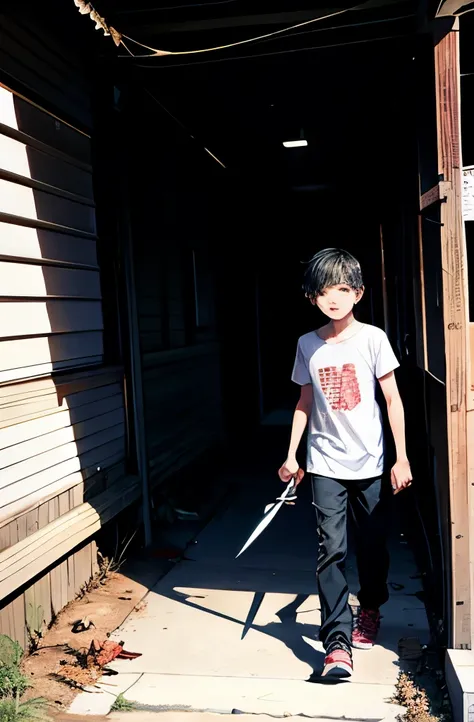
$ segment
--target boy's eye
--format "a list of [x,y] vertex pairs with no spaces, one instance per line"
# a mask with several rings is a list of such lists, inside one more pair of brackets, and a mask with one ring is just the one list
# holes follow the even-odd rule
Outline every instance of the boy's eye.
[[345,293],[349,293],[350,289],[345,287],[339,289],[340,291]]

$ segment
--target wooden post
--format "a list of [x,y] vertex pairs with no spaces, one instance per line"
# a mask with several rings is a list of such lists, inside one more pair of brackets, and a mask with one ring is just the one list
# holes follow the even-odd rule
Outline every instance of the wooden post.
[[466,253],[462,208],[459,42],[459,21],[455,20],[452,28],[435,47],[435,62],[439,175],[444,184],[445,201],[441,205],[441,231],[443,294],[443,305],[446,363],[446,388],[451,524],[452,610],[451,646],[455,648],[471,648],[471,597],[469,523],[469,495],[467,432],[467,363],[469,331]]

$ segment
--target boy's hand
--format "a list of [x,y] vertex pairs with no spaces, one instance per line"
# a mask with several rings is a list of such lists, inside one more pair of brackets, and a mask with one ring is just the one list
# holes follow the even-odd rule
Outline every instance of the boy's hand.
[[304,471],[300,468],[298,463],[296,459],[292,459],[288,458],[278,472],[279,477],[282,482],[286,483],[290,482],[294,477],[296,481],[296,486],[300,483],[304,475]]
[[402,461],[397,461],[391,471],[391,483],[394,494],[396,494],[410,486],[412,482],[412,477],[410,465],[407,459]]

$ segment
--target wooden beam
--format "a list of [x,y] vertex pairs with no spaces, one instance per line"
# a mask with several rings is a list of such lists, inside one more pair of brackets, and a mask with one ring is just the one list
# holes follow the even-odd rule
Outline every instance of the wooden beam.
[[423,367],[425,371],[428,371],[428,355],[427,332],[426,309],[425,278],[424,264],[423,247],[422,224],[422,219],[420,215],[418,218],[418,246],[420,270],[421,321],[422,321],[421,329],[423,353]]
[[[474,410],[474,380],[473,376],[474,372],[474,323],[469,323],[469,345],[467,382],[468,388],[468,401],[467,405],[468,411]],[[474,475],[473,477],[469,477],[471,482],[474,483]],[[468,439],[474,438],[468,432]],[[467,453],[470,453],[469,448]]]
[[446,202],[441,205],[441,237],[443,288],[443,306],[446,354],[446,388],[451,527],[452,619],[451,645],[455,648],[469,648],[471,644],[471,588],[469,495],[467,421],[467,356],[469,345],[468,302],[466,254],[462,208],[459,43],[458,21],[435,48],[435,67],[438,143],[438,171],[445,181]]
[[141,485],[138,478],[128,476],[98,496],[65,514],[38,531],[0,553],[0,601],[15,593],[78,546],[91,537],[105,524],[124,509],[139,498],[141,493]]
[[436,14],[436,17],[441,17],[454,16],[465,6],[470,4],[469,0],[445,0],[440,3],[439,9]]
[[420,210],[423,210],[437,202],[444,202],[446,199],[447,188],[446,187],[447,183],[441,182],[435,186],[428,191],[423,194],[420,199]]

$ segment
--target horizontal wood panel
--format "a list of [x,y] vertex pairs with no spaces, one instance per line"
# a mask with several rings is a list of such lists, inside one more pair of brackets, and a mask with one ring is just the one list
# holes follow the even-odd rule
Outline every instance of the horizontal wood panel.
[[[51,379],[47,379],[50,383],[43,388],[39,388],[35,391],[26,392],[22,390],[23,384],[19,383],[11,386],[0,387],[0,391],[11,390],[13,386],[18,386],[18,393],[7,395],[0,398],[0,410],[6,410],[10,409],[23,410],[27,409],[29,404],[43,401],[47,401],[51,409],[72,409],[122,393],[122,385],[113,379],[106,376],[99,375],[91,378],[96,384],[81,383],[83,379],[77,380],[76,385],[56,384]],[[103,380],[103,383],[97,383]]]
[[0,169],[11,172],[84,197],[93,200],[93,193],[92,174],[59,158],[47,154],[35,148],[29,147],[24,143],[0,133]]
[[44,221],[93,234],[96,234],[95,213],[93,207],[61,198],[55,195],[32,189],[0,178],[0,212],[30,219]]
[[[41,471],[48,469],[67,460],[85,455],[92,450],[116,440],[124,437],[124,424],[120,423],[116,426],[92,434],[81,439],[75,439],[73,431],[69,433],[62,432],[69,442],[45,452],[25,459],[1,469],[0,480],[0,489],[2,489],[2,496],[7,493],[6,488],[11,484],[36,474]],[[8,454],[2,453],[3,459],[7,458]]]
[[73,332],[101,330],[103,328],[101,302],[70,301],[58,300],[53,300],[44,301],[32,301],[27,303],[15,302],[4,302],[0,316],[0,338],[5,338]]
[[203,346],[151,355],[144,365],[143,379],[147,443],[151,479],[161,480],[192,462],[208,449],[218,444],[222,437],[222,404],[220,380],[220,362],[219,347],[216,343]]
[[141,334],[146,333],[151,333],[161,331],[162,326],[162,322],[160,317],[156,316],[155,317],[149,316],[140,316],[139,322],[140,330]]
[[[77,70],[70,68],[66,69],[64,62],[61,58],[62,53],[54,53],[48,50],[48,43],[44,37],[38,38],[27,28],[21,29],[16,22],[10,21],[2,25],[2,40],[1,51],[4,56],[6,65],[4,70],[28,85],[36,93],[40,92],[45,97],[54,102],[57,107],[70,114],[79,114],[81,122],[90,123],[90,99],[84,84],[84,79]],[[56,44],[55,38],[52,43]]]
[[114,367],[105,367],[91,371],[80,370],[52,379],[34,379],[10,385],[0,385],[0,405],[11,401],[18,402],[41,395],[56,392],[63,397],[69,394],[75,393],[122,382],[124,374],[122,367],[116,366]]
[[206,428],[203,431],[196,434],[193,440],[196,444],[192,449],[183,441],[177,440],[175,444],[171,447],[163,448],[156,457],[150,459],[149,477],[152,482],[153,488],[162,483],[166,478],[176,473],[198,459],[208,451],[216,447],[222,441],[222,436],[216,431],[212,432]]
[[68,409],[75,410],[91,403],[109,398],[122,393],[122,387],[118,384],[113,384],[109,386],[101,386],[90,390],[78,392],[62,398],[56,390],[33,399],[29,398],[14,400],[10,396],[6,402],[0,404],[0,427],[23,422],[35,418],[35,414],[40,415],[44,412],[49,414]]
[[140,343],[141,349],[143,353],[147,353],[159,351],[159,350],[164,348],[164,344],[163,335],[159,332],[154,333],[148,333],[140,335]]
[[[143,366],[148,379],[160,376],[162,367],[171,366],[178,370],[183,364],[187,362],[192,366],[203,363],[208,364],[217,363],[220,355],[220,344],[213,342],[188,347],[181,349],[172,349],[156,353],[147,354],[143,359]],[[210,357],[209,362],[202,360],[206,357]],[[196,358],[196,362],[192,361]]]
[[26,420],[32,419],[44,413],[52,413],[59,409],[57,399],[51,394],[35,400],[31,400],[24,404],[20,405],[13,405],[0,407],[0,428],[6,427],[12,424],[20,423]]
[[120,393],[110,397],[72,409],[61,410],[56,414],[51,415],[5,428],[0,430],[0,451],[12,447],[21,447],[26,442],[49,436],[53,432],[91,420],[99,419],[112,413],[119,413],[123,415],[123,397]]
[[96,332],[75,334],[74,333],[22,339],[10,341],[0,341],[0,363],[3,370],[17,369],[27,360],[31,366],[50,362],[53,364],[60,361],[80,359],[89,356],[100,356],[103,352],[103,341],[102,334],[98,331]]
[[0,87],[0,121],[6,125],[19,130],[28,135],[60,151],[82,163],[90,165],[91,161],[90,138],[78,132],[66,124],[59,121],[51,115],[20,98],[11,94],[8,90]]
[[5,598],[34,578],[60,558],[67,554],[98,531],[108,521],[138,498],[140,493],[140,485],[138,479],[129,477],[97,497],[93,507],[86,503],[69,512],[58,520],[37,531],[26,539],[0,554],[0,598]]
[[86,420],[52,432],[43,434],[37,437],[4,449],[0,451],[0,470],[32,458],[44,453],[93,435],[110,428],[123,424],[123,409],[118,409]]
[[[12,96],[8,99],[4,96],[0,101],[0,122],[22,131],[28,134],[84,163],[90,163],[90,147],[89,138],[75,130],[65,123],[59,121],[48,113],[17,96]],[[6,53],[0,47],[0,65],[4,72],[20,78],[23,76],[23,80],[34,92],[38,92],[38,77],[31,71]],[[70,113],[73,108],[72,104],[69,108],[63,92],[43,82],[43,93],[48,97],[64,112]],[[90,115],[79,110],[80,120],[90,126]],[[1,88],[5,94],[10,92]]]
[[[27,494],[21,495],[9,504],[5,504],[0,507],[0,528],[17,516],[36,508],[41,509],[48,506],[49,502],[56,503],[60,494],[68,494],[75,502],[69,506],[73,508],[90,499],[110,487],[125,476],[125,466],[123,460],[123,451],[120,449],[112,455],[102,459],[99,472],[96,465],[89,467],[52,481],[45,480],[44,485],[37,484],[34,490]],[[59,515],[59,511],[55,516]]]
[[[91,367],[102,362],[102,342],[100,338],[103,325],[100,279],[94,238],[83,239],[81,234],[95,235],[96,229],[91,170],[82,164],[90,161],[90,138],[5,89],[0,87],[0,213],[3,219],[0,236],[0,296],[2,300],[2,312],[0,316],[0,338],[9,342],[0,356],[0,384],[85,366]],[[7,30],[0,52],[5,52],[9,43],[20,44]],[[50,49],[42,48],[37,65],[45,63],[44,55],[50,54]],[[76,334],[70,341],[59,339],[59,334]],[[97,332],[85,335],[82,341],[76,337],[79,332]],[[24,59],[29,57],[31,50],[28,44],[24,49]],[[20,36],[28,37],[28,31],[17,29]],[[55,71],[54,66],[46,81],[50,83]],[[31,408],[32,415],[39,410],[36,403]],[[68,86],[72,95],[77,91]]]
[[12,514],[26,508],[31,508],[33,504],[40,504],[47,498],[51,498],[72,488],[85,483],[99,473],[103,473],[118,463],[124,461],[124,445],[117,440],[94,450],[88,454],[93,459],[91,463],[83,466],[78,458],[74,458],[61,463],[52,469],[50,473],[43,471],[3,490],[0,499],[0,520],[10,518]]
[[60,233],[0,222],[0,256],[6,256],[36,260],[42,259],[64,263],[97,266],[97,249],[95,240],[82,239]]
[[47,489],[52,484],[84,469],[101,466],[111,459],[110,463],[115,463],[124,458],[125,445],[123,436],[91,449],[80,456],[74,455],[55,465],[42,470],[2,489],[0,497],[0,508],[21,499],[25,499],[30,495],[42,490],[45,494]]
[[103,361],[103,355],[98,356],[91,356],[83,358],[78,358],[55,362],[51,362],[30,366],[25,366],[18,368],[0,372],[0,383],[11,382],[35,377],[48,376],[55,372],[63,371],[72,368],[76,369],[82,367],[91,367],[101,365]]
[[[68,80],[70,84],[74,85],[73,92],[82,96],[88,96],[90,92],[87,77],[84,71],[82,58],[78,51],[77,45],[72,44],[68,35],[64,34],[60,36],[55,32],[50,33],[49,27],[44,27],[39,17],[32,14],[31,16],[17,17],[8,17],[4,25],[11,43],[16,42],[15,53],[25,58],[25,62],[35,65],[35,59],[41,60],[42,65],[37,68],[41,75],[50,73],[54,71],[54,81]],[[25,50],[32,54],[25,57]],[[13,47],[7,44],[7,48]]]
[[[58,268],[47,266],[5,262],[0,261],[0,296],[7,297],[34,297],[53,296],[101,299],[100,277],[98,271],[92,271]],[[89,355],[84,352],[81,356]]]

